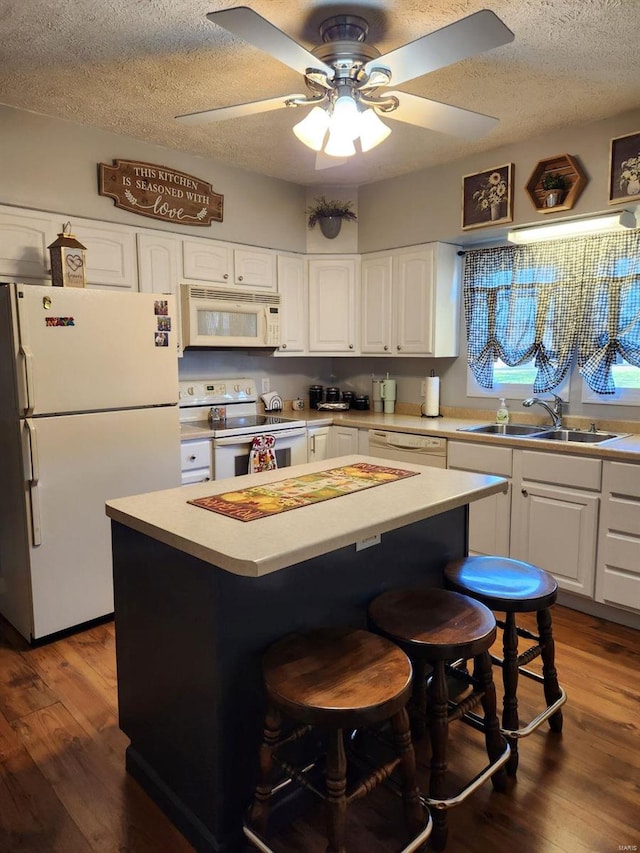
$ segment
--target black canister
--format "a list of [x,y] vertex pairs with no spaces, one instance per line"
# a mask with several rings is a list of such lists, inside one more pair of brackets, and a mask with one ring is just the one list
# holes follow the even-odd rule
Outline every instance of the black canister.
[[355,392],[351,391],[344,391],[342,394],[342,401],[347,404],[349,408],[353,408],[354,401],[355,397]]
[[323,402],[323,393],[324,389],[322,385],[313,385],[309,387],[309,407],[316,410],[319,403]]
[[326,402],[340,402],[340,391],[339,387],[331,386],[326,388]]
[[369,410],[370,406],[370,401],[368,395],[356,395],[354,401],[353,408],[357,410]]

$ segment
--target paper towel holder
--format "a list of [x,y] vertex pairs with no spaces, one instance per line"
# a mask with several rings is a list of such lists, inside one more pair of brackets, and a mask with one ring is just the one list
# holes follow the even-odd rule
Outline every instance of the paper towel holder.
[[[442,416],[439,410],[440,406],[439,395],[438,397],[438,413],[434,414],[426,414],[425,409],[427,402],[426,398],[423,402],[420,407],[421,417],[428,418],[437,418]],[[436,378],[435,370],[432,369],[430,372],[429,378],[434,379]]]

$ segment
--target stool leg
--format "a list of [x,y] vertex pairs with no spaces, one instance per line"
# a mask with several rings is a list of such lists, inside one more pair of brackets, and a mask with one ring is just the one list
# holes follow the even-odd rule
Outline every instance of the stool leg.
[[[543,665],[543,683],[545,699],[548,706],[552,704],[560,697],[561,693],[558,682],[557,671],[555,667],[555,645],[552,630],[552,621],[550,609],[545,609],[537,612],[536,616],[540,640],[541,654]],[[549,718],[549,726],[553,732],[561,732],[563,723],[562,711],[559,710]]]
[[[515,613],[506,613],[503,634],[503,676],[504,692],[502,722],[503,728],[510,730],[517,730],[519,726],[517,693],[518,679],[518,638]],[[509,738],[511,753],[506,765],[506,770],[509,775],[516,775],[518,764],[518,748],[517,739]]]
[[[437,661],[434,665],[434,670],[428,682],[428,699],[427,703],[428,721],[432,752],[430,765],[429,798],[438,800],[446,798],[447,745],[448,729],[448,692],[444,661]],[[446,845],[448,832],[447,810],[437,808],[433,810],[433,828],[431,836],[431,847],[437,851],[443,851]]]
[[411,721],[412,732],[414,740],[419,740],[424,736],[426,728],[427,700],[427,665],[424,661],[412,659],[412,664],[414,668],[414,675],[411,706],[413,710]]
[[259,763],[258,780],[249,814],[250,822],[259,834],[266,834],[272,788],[273,760],[273,751],[280,736],[282,721],[280,712],[274,707],[269,705],[266,712],[263,739],[259,752]]
[[399,767],[402,781],[403,803],[407,825],[414,835],[422,829],[425,823],[423,811],[420,801],[420,797],[416,779],[416,770],[415,755],[411,739],[411,732],[407,710],[404,708],[391,719],[391,723],[395,748],[400,758],[400,763]]
[[345,840],[345,833],[347,802],[346,793],[346,771],[347,767],[342,729],[335,729],[329,732],[329,741],[326,770],[326,787],[327,791],[326,812],[327,835],[329,842],[326,853],[346,853]]
[[[474,666],[473,679],[483,693],[482,700],[485,739],[486,749],[490,762],[494,762],[502,755],[504,748],[503,740],[500,731],[500,726],[497,714],[497,706],[495,686],[493,681],[491,656],[488,651],[474,657]],[[499,768],[491,777],[492,785],[496,791],[504,791],[506,787],[506,773],[504,768]]]

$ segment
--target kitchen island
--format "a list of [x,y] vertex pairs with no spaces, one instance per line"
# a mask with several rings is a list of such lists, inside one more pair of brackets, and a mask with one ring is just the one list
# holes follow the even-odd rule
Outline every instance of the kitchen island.
[[272,641],[293,630],[326,625],[366,626],[366,602],[385,589],[409,584],[426,587],[440,585],[442,568],[448,560],[466,555],[468,503],[507,489],[506,481],[496,477],[403,464],[401,468],[416,475],[246,522],[195,506],[188,501],[361,463],[384,467],[384,460],[353,456],[109,501],[106,510],[112,522],[119,716],[120,727],[130,739],[126,767],[199,851],[239,851],[242,817],[254,785],[264,707],[260,669],[261,654]]

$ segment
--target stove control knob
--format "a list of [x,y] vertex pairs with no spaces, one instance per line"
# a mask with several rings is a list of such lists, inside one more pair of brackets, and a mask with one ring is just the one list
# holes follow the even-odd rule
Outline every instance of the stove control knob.
[[245,390],[248,396],[249,395],[251,394],[252,390],[250,386],[247,386]]
[[240,390],[240,386],[241,385],[237,384],[233,386],[235,392],[239,392]]
[[192,396],[193,396],[195,392],[193,386],[189,386],[187,390],[187,393]]

